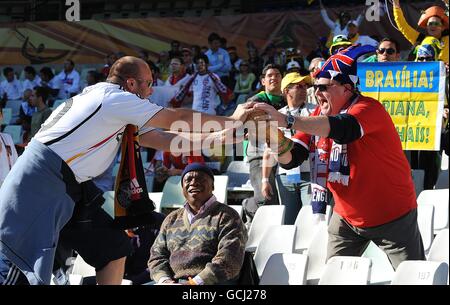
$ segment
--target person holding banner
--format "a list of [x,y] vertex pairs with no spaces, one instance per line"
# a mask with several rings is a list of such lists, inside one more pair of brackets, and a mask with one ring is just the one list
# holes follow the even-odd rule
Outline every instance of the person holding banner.
[[357,57],[375,51],[372,46],[352,46],[330,57],[318,73],[315,88],[319,106],[310,117],[297,117],[281,114],[268,104],[257,104],[254,108],[263,110],[282,126],[297,130],[293,147],[290,151],[279,151],[275,153],[281,166],[287,169],[294,168],[310,157],[311,169],[312,206],[314,213],[326,213],[326,187],[332,192],[335,205],[328,229],[328,242],[327,257],[340,256],[361,256],[371,240],[387,254],[395,269],[403,260],[425,260],[425,255],[417,221],[417,203],[409,165],[403,152],[399,136],[389,115],[379,101],[361,95],[357,89],[358,79],[356,71]]
[[427,36],[432,36],[438,39],[442,45],[443,52],[440,53],[439,60],[444,61],[448,66],[449,62],[449,19],[442,7],[438,6],[431,6],[422,14],[417,26],[426,30],[426,35],[417,31],[408,24],[403,14],[400,4],[400,0],[393,0],[394,15],[395,21],[400,31],[409,42],[413,45],[418,45],[422,43],[423,39]]
[[[96,268],[98,284],[120,284],[123,276],[125,258],[130,252],[129,240],[122,230],[110,228],[111,218],[100,208],[103,201],[91,180],[105,171],[114,159],[119,148],[125,127],[129,124],[141,127],[171,128],[172,123],[176,121],[182,122],[190,128],[197,126],[202,127],[205,122],[216,122],[223,128],[227,122],[243,122],[251,111],[254,103],[240,105],[231,117],[220,117],[203,114],[197,116],[198,120],[194,123],[194,111],[186,109],[167,109],[151,103],[146,99],[152,92],[151,86],[153,82],[151,71],[147,63],[141,59],[130,56],[125,56],[116,61],[111,68],[106,82],[102,82],[88,88],[80,94],[69,99],[53,112],[27,147],[6,178],[0,190],[0,284],[49,284],[60,231],[71,218],[76,206],[83,205],[97,215],[101,214],[101,224],[97,224],[108,234],[85,235],[86,245],[90,244],[94,259],[90,263]],[[85,223],[92,222],[91,215],[86,215]],[[105,255],[102,246],[113,250]]]
[[[423,189],[428,190],[433,189],[437,181],[440,168],[441,159],[438,151],[422,150],[414,150],[410,152],[410,163],[412,169],[420,169],[424,170],[424,176]],[[421,62],[438,61],[439,56],[442,51],[441,49],[441,45],[438,39],[432,36],[427,36],[416,49],[416,55],[415,62]]]

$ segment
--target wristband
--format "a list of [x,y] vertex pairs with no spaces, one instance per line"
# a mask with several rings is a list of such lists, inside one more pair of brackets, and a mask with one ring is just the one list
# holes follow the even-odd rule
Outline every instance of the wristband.
[[265,182],[269,183],[269,178],[262,178],[261,181],[263,183],[267,183]]
[[291,150],[293,146],[293,142],[291,141],[289,141],[289,143],[285,149],[283,151],[279,152],[278,151],[278,156],[280,156],[286,153]]

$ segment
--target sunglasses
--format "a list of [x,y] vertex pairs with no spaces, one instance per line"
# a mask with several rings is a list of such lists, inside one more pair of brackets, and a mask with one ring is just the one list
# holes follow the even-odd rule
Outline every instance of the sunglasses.
[[442,26],[442,23],[440,22],[434,21],[432,21],[428,23],[427,26]]
[[392,54],[396,53],[396,50],[392,48],[380,48],[376,51],[380,54],[384,54],[385,52],[389,55],[394,55]]
[[135,79],[139,82],[145,82],[147,83],[147,87],[149,88],[152,88],[153,82],[152,80],[145,80],[137,78]]
[[313,85],[314,91],[320,90],[318,91],[323,92],[324,92],[328,90],[328,87],[337,86],[334,84],[319,84],[317,85]]
[[424,62],[429,61],[434,61],[434,58],[432,57],[419,57],[418,56],[417,61],[422,61],[420,62],[426,61]]

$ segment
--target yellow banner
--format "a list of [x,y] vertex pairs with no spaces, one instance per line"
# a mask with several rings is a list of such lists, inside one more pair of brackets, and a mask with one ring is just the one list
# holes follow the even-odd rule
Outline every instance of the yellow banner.
[[358,64],[358,74],[360,78],[360,88],[363,95],[377,99],[385,108],[390,115],[397,130],[404,150],[439,150],[445,94],[445,68],[442,62],[400,62],[396,63],[364,63]]

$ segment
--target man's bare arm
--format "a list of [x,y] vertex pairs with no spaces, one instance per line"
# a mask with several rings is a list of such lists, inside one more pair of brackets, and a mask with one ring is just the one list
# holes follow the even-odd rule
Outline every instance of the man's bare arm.
[[[176,147],[177,152],[184,153],[188,153],[195,149],[192,148],[201,148],[204,143],[231,144],[241,141],[239,138],[233,138],[233,130],[223,130],[219,132],[205,133],[190,133],[158,130],[154,129],[139,136],[140,145],[144,147],[150,147],[158,150],[169,151],[174,150],[172,145]],[[190,144],[179,146],[175,144],[183,142]]]
[[[214,123],[218,130],[222,130],[226,128],[231,128],[231,124],[235,121],[235,128],[242,124],[245,120],[248,114],[253,111],[252,107],[254,103],[246,103],[238,106],[235,112],[229,117],[211,115],[194,111],[189,109],[179,108],[164,108],[151,118],[145,125],[145,127],[153,127],[167,129],[179,128],[177,126],[186,126],[190,131],[197,132],[206,132],[202,130],[207,122]],[[179,123],[173,125],[174,122]],[[226,122],[230,122],[227,125]],[[215,126],[212,123],[211,126]],[[209,130],[205,131],[209,133]]]

